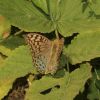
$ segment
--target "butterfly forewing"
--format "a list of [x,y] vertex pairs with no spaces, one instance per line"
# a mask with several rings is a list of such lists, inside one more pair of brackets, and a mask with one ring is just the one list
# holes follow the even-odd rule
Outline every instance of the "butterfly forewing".
[[50,55],[52,42],[47,38],[39,34],[35,33],[30,33],[25,35],[24,36],[24,37],[26,41],[30,48],[32,55],[33,63],[39,72],[44,73],[45,73],[45,70],[48,62],[50,58],[49,59]]

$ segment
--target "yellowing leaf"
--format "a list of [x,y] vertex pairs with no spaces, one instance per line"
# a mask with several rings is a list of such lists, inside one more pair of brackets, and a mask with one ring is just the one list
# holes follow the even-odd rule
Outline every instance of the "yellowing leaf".
[[[32,99],[39,100],[67,100],[65,99],[69,100],[73,100],[75,97],[84,86],[88,78],[89,79],[91,76],[91,67],[88,63],[86,64],[82,64],[80,68],[77,69],[70,73],[66,72],[65,73],[64,77],[58,78],[48,77],[46,76],[39,80],[34,81],[30,87],[28,91],[27,89],[26,97],[26,100],[34,100]],[[44,91],[48,90],[49,88],[49,92],[47,94],[43,94],[43,90]],[[58,85],[58,89],[57,87]]]
[[11,87],[13,82],[14,82],[16,78],[24,76],[29,73],[33,71],[34,67],[32,65],[32,61],[31,56],[30,56],[28,51],[26,47],[24,46],[20,46],[20,47],[15,49],[15,50],[12,51],[12,53],[4,62],[0,67],[0,99],[4,97],[6,94],[7,96],[7,93]]

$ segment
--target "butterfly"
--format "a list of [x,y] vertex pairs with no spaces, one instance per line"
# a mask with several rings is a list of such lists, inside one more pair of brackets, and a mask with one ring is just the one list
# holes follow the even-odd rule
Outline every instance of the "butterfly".
[[37,71],[43,74],[47,74],[49,73],[53,74],[57,71],[59,64],[59,58],[63,47],[64,41],[64,39],[63,38],[59,39],[56,39],[52,41],[50,40],[46,37],[37,33],[29,33],[25,35],[24,36],[25,40],[28,45],[29,45],[32,57],[34,67],[35,66],[37,70]]

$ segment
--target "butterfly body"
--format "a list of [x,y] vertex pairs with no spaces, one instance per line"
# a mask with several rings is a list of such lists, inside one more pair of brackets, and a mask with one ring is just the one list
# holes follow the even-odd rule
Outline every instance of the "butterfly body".
[[58,68],[59,63],[59,59],[63,46],[64,41],[63,37],[62,39],[56,39],[52,41],[42,35],[35,33],[30,33],[24,36],[24,37],[26,41],[30,48],[32,56],[34,66],[35,66],[40,73],[45,74],[51,73],[55,73]]

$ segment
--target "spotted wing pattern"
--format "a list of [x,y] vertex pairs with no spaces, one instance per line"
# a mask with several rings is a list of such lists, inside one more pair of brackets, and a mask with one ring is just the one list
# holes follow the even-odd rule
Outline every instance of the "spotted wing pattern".
[[32,56],[34,66],[36,67],[39,72],[44,73],[46,66],[48,62],[49,57],[48,59],[51,49],[51,41],[47,38],[39,34],[35,33],[31,33],[24,35],[24,37],[26,41],[30,48]]
[[24,36],[24,37],[26,41],[30,48],[32,55],[33,63],[35,67],[36,67],[39,72],[45,74],[57,72],[56,71],[58,67],[59,59],[59,57],[61,53],[64,41],[63,39],[56,39],[53,41],[50,40],[44,36],[36,33],[30,33],[25,35]]

